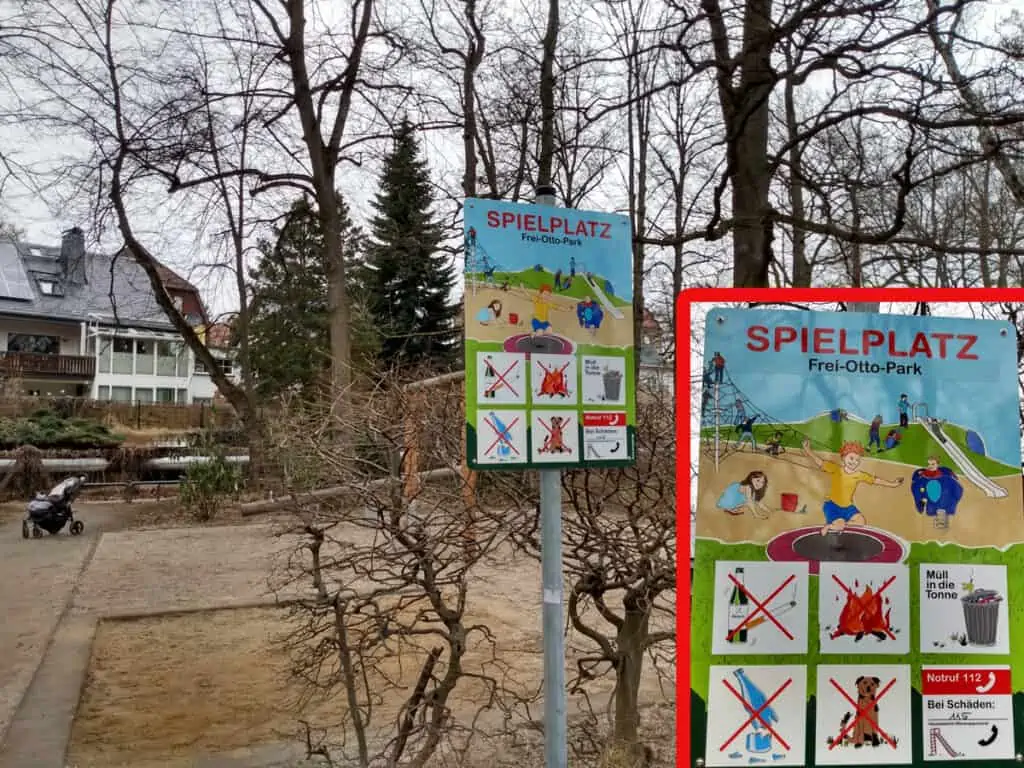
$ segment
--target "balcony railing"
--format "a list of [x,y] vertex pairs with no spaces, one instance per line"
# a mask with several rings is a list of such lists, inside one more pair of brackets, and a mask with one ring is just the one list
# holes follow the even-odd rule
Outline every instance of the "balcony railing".
[[90,379],[95,376],[95,357],[84,356],[59,355],[6,351],[0,353],[0,376],[47,376]]

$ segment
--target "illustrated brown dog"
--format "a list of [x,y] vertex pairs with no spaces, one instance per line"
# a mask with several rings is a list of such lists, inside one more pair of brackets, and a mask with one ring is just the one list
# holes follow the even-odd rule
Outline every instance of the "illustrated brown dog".
[[[858,713],[854,713],[859,719],[854,727],[852,743],[855,748],[859,748],[867,744],[877,747],[882,741],[875,724],[879,721],[879,708],[876,702],[876,695],[881,681],[878,677],[861,676],[856,679],[857,701]],[[871,719],[865,716],[869,715]]]

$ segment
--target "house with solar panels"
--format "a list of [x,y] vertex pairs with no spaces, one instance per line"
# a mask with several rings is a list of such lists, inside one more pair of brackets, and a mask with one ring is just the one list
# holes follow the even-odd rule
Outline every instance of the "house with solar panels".
[[[191,404],[212,402],[216,390],[207,371],[199,365],[157,303],[146,274],[126,252],[110,255],[87,252],[83,231],[74,227],[64,233],[60,247],[48,247],[0,239],[0,372],[9,393],[52,397],[67,396],[126,402]],[[210,325],[197,288],[161,264],[165,287],[193,327]],[[214,351],[225,372],[233,376],[231,357],[225,350]]]

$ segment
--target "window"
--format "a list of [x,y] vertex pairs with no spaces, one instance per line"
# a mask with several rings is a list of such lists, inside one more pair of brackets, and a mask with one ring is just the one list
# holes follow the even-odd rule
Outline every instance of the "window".
[[161,403],[175,403],[175,390],[172,388],[156,388],[156,402]]
[[218,365],[222,373],[223,373],[227,376],[231,376],[233,373],[233,360],[229,359],[218,359]]
[[135,388],[135,401],[141,404],[148,404],[153,402],[153,390],[150,388]]
[[110,389],[110,400],[116,402],[123,402],[130,403],[132,400],[132,388],[125,386],[112,386]]
[[110,387],[106,385],[102,385],[98,387],[98,399],[102,401],[108,401],[110,398]]
[[134,353],[133,355],[134,347],[133,340],[125,337],[113,337],[113,349],[112,374],[131,375],[134,373]]
[[181,354],[181,345],[176,343],[164,341],[161,341],[156,343],[156,375],[161,376],[175,376],[178,356]]
[[57,336],[8,333],[7,349],[11,352],[17,352],[41,354],[60,354],[60,338]]
[[188,401],[188,390],[184,389],[178,389],[176,392],[176,403],[180,405],[186,405]]
[[208,371],[204,363],[200,360],[196,358],[194,366],[194,373],[202,375],[208,375]]
[[37,281],[40,291],[43,295],[59,297],[64,296],[63,287],[57,280],[46,278],[38,278]]
[[107,338],[102,338],[99,342],[99,351],[97,356],[98,360],[98,371],[101,373],[111,373],[111,339]]
[[135,373],[142,375],[154,375],[154,363],[155,359],[153,342],[149,340],[135,340]]

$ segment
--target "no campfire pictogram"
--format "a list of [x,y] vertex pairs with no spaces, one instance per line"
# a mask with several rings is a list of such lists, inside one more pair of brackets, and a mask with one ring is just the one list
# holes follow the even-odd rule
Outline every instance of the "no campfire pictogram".
[[[877,603],[879,615],[878,629],[893,640],[897,639],[888,622],[881,616],[881,596],[896,580],[896,576],[889,576],[873,595],[869,590],[863,595],[858,595],[834,573],[830,576],[834,582],[845,592],[847,597],[859,611],[861,615],[868,614],[874,606],[866,603]],[[838,628],[835,633],[840,633],[843,628]]]
[[879,704],[898,682],[895,676],[872,697],[861,704],[854,700],[836,680],[830,677],[828,682],[847,702],[855,711],[853,716],[841,729],[836,737],[827,747],[830,751],[843,744],[845,737],[854,730],[859,723],[863,722],[870,725],[884,740],[893,750],[897,749],[897,741],[882,729],[874,713]]
[[767,607],[781,593],[796,579],[795,574],[791,574],[766,598],[762,601],[743,583],[738,580],[733,574],[729,574],[729,579],[735,587],[743,593],[757,608],[749,614],[746,619],[730,630],[726,640],[732,642],[741,631],[745,629],[757,619],[759,614],[763,614],[765,620],[769,621],[789,640],[795,640],[794,636]]
[[762,703],[755,710],[743,695],[727,680],[723,678],[722,683],[728,690],[743,706],[749,716],[720,746],[719,751],[724,752],[735,739],[750,725],[765,729],[787,752],[791,749],[790,745],[783,739],[767,720],[764,714],[771,706],[793,682],[791,676],[780,686]]

